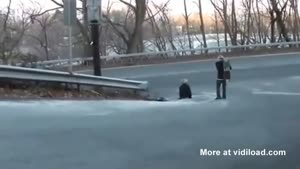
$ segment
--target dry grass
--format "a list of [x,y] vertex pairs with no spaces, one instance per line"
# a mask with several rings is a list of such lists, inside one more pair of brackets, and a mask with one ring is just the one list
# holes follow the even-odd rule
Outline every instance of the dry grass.
[[14,100],[19,99],[24,100],[24,99],[28,100],[28,99],[32,100],[41,99],[67,100],[93,100],[116,99],[123,99],[136,100],[145,99],[138,93],[134,92],[130,90],[118,89],[95,89],[91,87],[90,88],[82,87],[80,91],[78,89],[69,87],[67,90],[64,86],[52,85],[28,85],[28,83],[23,85],[5,85],[0,87],[0,100]]

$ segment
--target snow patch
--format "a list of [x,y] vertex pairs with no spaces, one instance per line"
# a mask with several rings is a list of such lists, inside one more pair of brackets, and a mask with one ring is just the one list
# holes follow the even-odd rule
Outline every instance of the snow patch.
[[289,79],[296,80],[300,80],[300,76],[293,76],[289,77]]
[[274,86],[274,83],[268,82],[263,82],[262,85],[264,86],[271,87],[269,86]]
[[300,96],[300,93],[292,92],[282,92],[268,91],[255,91],[257,92],[253,92],[253,94],[260,95],[277,95],[292,96]]

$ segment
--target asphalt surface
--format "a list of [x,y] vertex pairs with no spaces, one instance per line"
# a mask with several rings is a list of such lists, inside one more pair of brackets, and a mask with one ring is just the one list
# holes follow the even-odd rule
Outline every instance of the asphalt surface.
[[[300,169],[300,137],[299,133],[300,123],[299,101],[300,97],[300,57],[295,55],[231,60],[234,69],[232,73],[233,78],[228,87],[228,100],[214,101],[215,95],[215,79],[216,73],[213,62],[199,62],[104,70],[104,75],[131,79],[148,80],[151,85],[151,93],[156,96],[163,96],[169,98],[170,102],[124,101],[73,101],[5,102],[0,102],[0,168],[7,169],[92,169],[98,168],[109,169],[197,169],[201,168],[210,169],[280,169],[284,168],[295,169]],[[241,149],[262,150],[286,150],[286,156],[202,156],[198,153],[200,149],[219,150],[234,150]],[[190,82],[194,96],[193,100],[176,101],[178,84],[182,78],[188,78]]]

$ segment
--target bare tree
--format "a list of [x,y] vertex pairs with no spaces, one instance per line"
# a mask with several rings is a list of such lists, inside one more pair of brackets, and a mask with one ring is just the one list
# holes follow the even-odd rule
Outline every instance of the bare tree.
[[228,0],[219,0],[219,3],[216,1],[218,0],[210,0],[215,9],[219,15],[223,23],[225,30],[224,29],[225,41],[225,45],[228,46],[228,42],[227,34],[228,34],[231,40],[231,44],[233,45],[237,45],[237,41],[238,27],[236,13],[236,7],[235,0],[232,0],[231,7],[231,16],[228,12]]
[[228,40],[227,36],[228,32],[230,35],[230,29],[228,19],[228,9],[227,11],[228,1],[226,0],[219,0],[221,4],[222,7],[220,7],[218,2],[216,1],[218,0],[210,0],[216,11],[220,17],[223,23],[224,27],[225,44],[225,46],[228,46]]
[[261,21],[262,23],[261,18],[261,10],[259,6],[259,0],[255,0],[255,9],[253,6],[253,11],[255,20],[257,27],[258,40],[259,43],[262,43],[262,29],[261,31],[262,27],[261,29],[262,26]]
[[116,11],[112,11],[108,10],[105,15],[104,13],[104,18],[103,22],[104,22],[112,28],[113,32],[112,34],[109,34],[110,38],[109,46],[115,52],[119,54],[127,53],[127,51],[129,43],[129,38],[133,29],[133,25],[134,21],[133,15],[130,9],[128,8],[127,7],[126,11],[122,10]]
[[119,1],[125,4],[131,9],[134,11],[135,17],[135,22],[133,31],[128,41],[129,42],[128,45],[127,53],[134,53],[143,52],[144,50],[142,39],[142,34],[143,24],[145,20],[146,10],[146,0],[135,0],[135,6],[123,0],[121,0]]
[[[100,52],[102,56],[107,56],[107,51],[109,47],[109,38],[111,35],[110,26],[104,22],[102,22],[100,29]],[[113,3],[109,0],[108,0],[106,8],[106,13],[110,13],[111,9],[112,9]]]
[[188,40],[189,48],[190,49],[194,48],[193,47],[192,40],[191,41],[190,27],[189,18],[190,14],[188,14],[186,0],[184,0],[184,15],[186,30]]
[[10,38],[8,34],[9,32],[8,27],[11,11],[11,6],[12,0],[9,0],[9,2],[7,8],[6,14],[4,14],[3,18],[0,19],[3,20],[2,28],[2,32],[1,34],[3,35],[1,41],[1,58],[6,65],[7,63],[7,42]]
[[236,7],[235,0],[232,0],[232,4],[231,19],[231,31],[229,33],[231,40],[231,44],[233,45],[237,45],[237,41],[238,27],[236,13]]
[[274,10],[272,8],[270,3],[267,4],[270,6],[268,6],[270,18],[270,22],[271,36],[271,43],[274,43],[276,41],[275,34],[275,25],[277,18],[275,15]]
[[[82,13],[81,14],[82,18],[81,19],[77,18],[77,22],[76,20],[77,25],[80,30],[81,34],[83,38],[83,40],[84,52],[86,57],[90,57],[91,55],[91,49],[90,44],[91,40],[90,35],[88,17],[87,0],[78,0],[81,2],[82,6],[77,10]],[[62,1],[63,3],[61,3],[56,0],[50,0],[58,6],[58,8],[55,8],[47,10],[43,13],[45,13],[62,8],[64,7],[64,1]],[[41,14],[43,14],[42,12]]]
[[[161,25],[160,22],[155,19],[154,14],[151,8],[148,8],[147,11],[149,18],[149,22],[152,28],[151,29],[155,39],[154,38],[154,43],[158,50],[161,51],[166,51],[167,49],[167,43],[166,39],[163,34],[162,30],[160,26]],[[158,11],[159,6],[158,8],[159,5],[154,4],[154,2],[153,1],[153,5]]]
[[46,56],[46,60],[49,60],[50,56],[49,55],[49,45],[48,32],[48,28],[52,26],[50,25],[53,25],[55,21],[53,16],[49,15],[50,14],[46,14],[42,16],[37,18],[35,17],[31,17],[33,23],[37,22],[38,24],[41,28],[40,32],[37,35],[36,33],[38,32],[33,32],[33,34],[29,34],[29,36],[36,40],[40,45],[41,49],[42,47],[44,51],[44,53]]
[[160,20],[162,25],[163,30],[165,33],[168,41],[170,45],[172,50],[177,50],[177,48],[174,42],[174,38],[173,33],[174,35],[173,28],[173,24],[168,15],[167,11],[165,10],[161,10],[160,16]]
[[299,17],[298,0],[290,0],[291,7],[293,11],[294,15],[293,16],[293,39],[294,41],[298,41],[300,40],[299,35]]
[[[214,16],[215,24],[217,39],[217,46],[220,47],[220,43],[219,32],[219,22],[218,18],[217,13],[218,12],[214,11]],[[219,48],[219,52],[222,52],[220,50]]]
[[[120,36],[126,45],[127,46],[126,53],[135,53],[142,52],[144,51],[142,31],[143,29],[143,24],[145,20],[146,10],[146,0],[135,0],[135,5],[133,5],[129,2],[124,1],[122,0],[118,0],[121,2],[126,5],[130,12],[128,12],[125,19],[124,24],[114,22],[110,17],[109,15],[104,15],[105,20],[109,23],[114,30],[118,36]],[[134,22],[133,24],[134,26],[132,30],[128,30],[127,27],[127,22],[128,16],[131,12],[133,14]]]
[[[200,23],[200,28],[202,35],[203,43],[203,47],[206,48],[207,48],[206,35],[205,26],[203,16],[202,7],[202,3],[201,1],[203,0],[198,0],[199,15]],[[208,52],[206,49],[206,53]]]
[[8,64],[10,62],[8,61],[13,61],[19,57],[20,55],[19,47],[23,37],[26,31],[29,27],[31,25],[30,18],[28,14],[28,13],[32,13],[36,11],[30,9],[26,9],[21,5],[20,7],[21,11],[21,15],[15,15],[12,11],[11,5],[13,0],[9,0],[8,7],[7,5],[6,12],[2,15],[0,17],[0,35],[2,35],[0,38],[0,58],[4,64]]
[[282,7],[280,8],[282,9],[279,9],[278,4],[279,4],[278,0],[270,0],[271,5],[272,9],[272,13],[273,11],[276,15],[276,19],[275,19],[277,23],[278,28],[279,36],[283,36],[285,40],[285,41],[289,42],[290,40],[288,36],[288,34],[285,23],[283,19],[283,13],[287,6],[288,0],[285,0],[285,1]]
[[251,23],[252,15],[252,9],[251,11],[253,4],[253,0],[245,0],[247,1],[243,1],[244,5],[245,6],[247,15],[245,16],[247,16],[246,20],[247,22],[246,26],[247,30],[246,29],[247,35],[246,34],[247,38],[246,44],[248,45],[250,43],[250,39],[251,35],[250,36],[252,26],[251,25],[252,21]]

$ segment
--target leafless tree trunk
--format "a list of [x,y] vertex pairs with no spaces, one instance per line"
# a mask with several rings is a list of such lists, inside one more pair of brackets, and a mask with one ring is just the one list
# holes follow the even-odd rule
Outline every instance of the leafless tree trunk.
[[244,18],[240,18],[240,22],[242,23],[240,27],[243,27],[241,28],[237,28],[240,29],[239,32],[241,35],[241,41],[240,39],[242,45],[247,44],[245,45],[249,45],[250,44],[252,39],[251,38],[254,34],[254,41],[256,41],[256,37],[255,28],[253,27],[252,20],[253,20],[252,13],[253,0],[243,0],[242,2],[242,6],[244,10],[242,11],[246,14],[242,17]]
[[287,7],[288,0],[285,1],[284,4],[280,10],[278,6],[278,1],[276,0],[269,0],[271,1],[272,9],[276,15],[276,19],[278,28],[278,32],[280,33],[280,36],[283,36],[286,42],[289,42],[290,40],[288,36],[288,34],[285,23],[283,19],[283,13],[285,9],[286,11],[286,5]]
[[269,7],[268,8],[268,12],[270,16],[270,26],[271,36],[270,34],[271,38],[270,39],[271,43],[275,43],[276,40],[275,35],[275,25],[277,18],[276,16],[275,18],[275,14],[273,9],[272,8],[270,3],[268,3]]
[[[247,34],[246,36],[247,32],[246,34],[247,30],[246,32],[247,28],[247,24],[242,24],[239,32],[240,32],[241,36],[240,34],[240,41],[241,45],[245,45],[246,41],[246,40]],[[245,16],[242,16],[240,20],[242,21],[240,22],[246,22],[247,18],[247,15],[243,15]]]
[[[109,24],[104,23],[106,22],[102,22],[100,26],[100,52],[102,56],[107,56],[108,42],[110,30],[109,31],[110,27]],[[110,13],[112,8],[113,2],[112,4],[110,0],[108,0],[106,9],[106,13]]]
[[[219,6],[216,0],[210,0],[216,11],[219,15],[223,23],[224,27],[225,44],[225,46],[228,46],[228,33],[231,38],[231,34],[230,31],[231,29],[229,25],[228,18],[228,9],[227,11],[228,1],[226,0],[220,0],[221,5],[222,7]],[[226,51],[228,52],[228,48]]]
[[[201,1],[203,0],[198,0],[199,13],[200,23],[200,28],[202,35],[203,43],[203,47],[206,48],[207,48],[206,35],[205,27],[203,17],[202,7],[202,3]],[[206,53],[209,51],[205,50],[205,54]]]
[[151,29],[153,33],[155,38],[154,42],[156,47],[157,47],[159,51],[164,51],[168,50],[166,48],[166,42],[163,36],[159,26],[158,25],[157,21],[156,21],[153,13],[151,9],[149,7],[147,10],[148,15],[150,19],[149,22],[152,28],[153,29]]
[[53,20],[50,15],[44,15],[40,17],[42,18],[36,18],[33,16],[31,16],[32,23],[36,22],[34,21],[38,22],[39,26],[41,27],[41,31],[40,32],[42,35],[40,38],[38,34],[32,34],[30,35],[31,37],[39,42],[44,51],[46,56],[46,60],[49,60],[50,56],[49,55],[49,49],[48,32],[48,27],[51,27],[52,23],[53,25]]
[[[227,38],[229,31],[228,15],[227,11],[227,7],[228,3],[227,0],[223,0],[223,18],[225,19],[223,19],[225,31],[224,33],[225,37],[225,46],[228,46],[228,38]],[[225,50],[228,52],[228,49]]]
[[293,18],[293,40],[295,41],[299,41],[299,17],[298,0],[290,0],[291,7],[293,11],[293,15],[294,13]]
[[[216,11],[214,11],[214,17],[216,29],[217,41],[218,48],[219,46],[220,48],[220,44],[219,31],[219,23],[218,25],[219,22],[218,17]],[[221,52],[219,48],[219,52],[220,53]]]
[[1,44],[2,52],[1,50],[2,54],[2,57],[1,57],[5,65],[6,63],[7,65],[7,51],[6,47],[7,39],[9,38],[8,35],[8,21],[10,16],[11,10],[11,8],[12,0],[9,0],[8,6],[7,7],[7,11],[4,18],[3,29],[3,38]]
[[184,12],[185,12],[184,16],[186,28],[187,36],[188,37],[189,49],[193,49],[193,46],[190,34],[190,27],[189,18],[190,14],[188,14],[186,0],[184,0]]
[[31,23],[29,15],[33,12],[35,11],[33,10],[26,9],[21,6],[20,9],[21,14],[18,16],[12,15],[11,10],[12,0],[9,0],[8,6],[7,6],[5,14],[0,16],[2,21],[0,31],[0,59],[4,64],[8,64],[10,60],[11,61],[13,62],[20,56],[20,52],[19,49],[20,43],[26,31],[29,27]]
[[235,0],[232,0],[232,10],[231,14],[232,18],[231,20],[232,24],[231,27],[232,29],[230,34],[228,34],[232,36],[230,36],[231,40],[231,44],[233,45],[237,45],[237,39],[238,27],[236,13]]
[[257,14],[255,15],[257,26],[258,33],[259,39],[259,43],[262,43],[262,38],[261,23],[261,14],[259,4],[259,0],[256,0],[255,6],[256,4],[256,10]]
[[[152,3],[156,11],[157,12],[153,13],[151,8],[148,8],[147,10],[148,16],[148,20],[149,20],[152,27],[152,31],[154,34],[155,40],[155,44],[159,51],[164,51],[168,50],[168,42],[169,40],[172,48],[173,48],[172,29],[171,24],[170,26],[169,20],[167,14],[167,7],[170,1],[171,0],[169,0],[164,4],[158,5],[153,2]],[[158,15],[157,19],[156,16],[156,15]],[[164,56],[166,55],[161,55]],[[170,33],[171,31],[171,35]]]
[[246,9],[248,13],[247,14],[247,41],[246,43],[247,45],[250,44],[250,39],[251,33],[250,35],[251,29],[251,20],[252,16],[251,18],[252,14],[251,11],[253,3],[253,0],[246,0]]
[[135,26],[133,32],[130,37],[128,46],[127,53],[135,53],[142,52],[144,51],[143,42],[141,42],[142,31],[143,29],[143,24],[145,20],[146,10],[146,0],[135,0],[136,7],[131,4],[126,2],[127,1],[120,0],[121,2],[125,4],[134,11],[135,15]]
[[126,22],[125,20],[125,25],[118,23],[113,22],[109,17],[110,16],[104,15],[104,16],[106,20],[111,26],[117,34],[123,40],[127,47],[126,53],[135,53],[142,52],[144,51],[143,34],[143,24],[146,19],[145,18],[147,8],[146,1],[147,0],[135,0],[135,6],[133,5],[129,2],[122,0],[118,0],[124,4],[133,12],[135,20],[134,23],[134,27],[132,32],[127,29],[126,26]]
[[[162,22],[162,26],[164,27],[164,31],[166,32],[168,41],[171,46],[172,50],[177,50],[177,48],[175,44],[174,43],[173,31],[172,27],[172,23],[170,21],[168,14],[167,15],[166,11],[162,10],[162,12],[160,18]],[[177,53],[174,54],[177,55]]]

